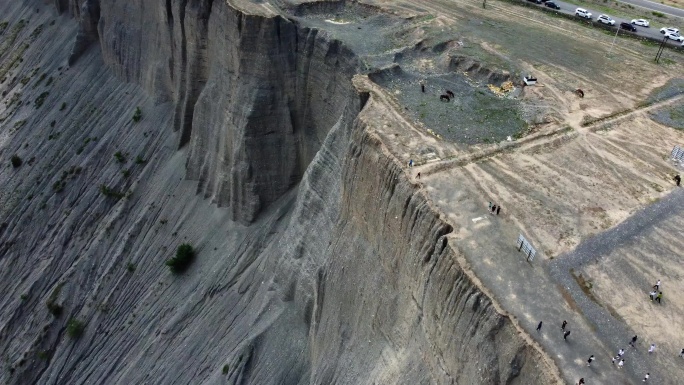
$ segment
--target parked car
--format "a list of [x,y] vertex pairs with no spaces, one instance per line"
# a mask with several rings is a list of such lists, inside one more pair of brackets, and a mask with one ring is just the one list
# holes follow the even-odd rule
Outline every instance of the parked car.
[[552,1],[547,0],[545,4],[545,6],[553,9],[559,10],[561,8],[557,4]]
[[633,19],[632,21],[631,19],[631,24],[645,27],[649,27],[650,24],[648,20],[642,19]]
[[633,32],[637,32],[637,30],[635,26],[629,23],[623,22],[621,23],[620,24],[620,28],[625,30]]
[[684,41],[684,36],[682,36],[678,34],[670,32],[666,32],[665,35],[665,37],[672,40],[681,42]]
[[615,20],[614,20],[610,17],[606,15],[602,14],[601,16],[600,14],[596,20],[596,21],[608,25],[615,25]]
[[663,34],[667,33],[667,32],[679,35],[679,31],[677,28],[671,27],[664,28],[666,27],[660,29],[660,33]]
[[577,8],[575,11],[575,15],[579,17],[588,18],[586,19],[591,19],[592,15],[590,12],[585,9],[581,8]]

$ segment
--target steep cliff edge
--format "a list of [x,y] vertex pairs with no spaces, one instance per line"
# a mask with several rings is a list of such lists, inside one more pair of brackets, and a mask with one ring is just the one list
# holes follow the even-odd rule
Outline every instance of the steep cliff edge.
[[[239,384],[478,383],[554,383],[553,369],[462,268],[445,235],[452,231],[372,133],[373,96],[356,90],[350,79],[357,65],[354,53],[323,33],[276,15],[247,14],[222,1],[160,1],[100,3],[96,38],[92,29],[95,2],[90,1],[86,21],[82,7],[80,25],[48,8],[13,3],[0,5],[1,13],[10,16],[9,32],[26,20],[11,42],[7,32],[0,39],[16,51],[40,24],[43,29],[25,49],[19,65],[11,50],[0,52],[3,67],[11,68],[0,86],[3,93],[2,128],[0,181],[3,187],[0,210],[0,287],[0,346],[4,354],[0,381],[12,384],[153,383],[157,384],[224,383]],[[199,253],[194,266],[182,276],[172,276],[163,263],[183,241],[193,244]],[[83,322],[83,335],[74,339],[69,320]],[[8,165],[14,153],[25,161],[17,168]],[[136,107],[142,109],[142,119],[132,120]]]

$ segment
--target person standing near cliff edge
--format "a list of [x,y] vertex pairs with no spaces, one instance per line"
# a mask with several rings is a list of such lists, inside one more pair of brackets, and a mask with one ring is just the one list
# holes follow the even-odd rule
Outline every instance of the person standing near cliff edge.
[[538,332],[541,330],[543,322],[541,321],[540,321],[536,329],[537,333]]
[[562,323],[561,328],[564,332],[567,324],[567,322],[565,319]]

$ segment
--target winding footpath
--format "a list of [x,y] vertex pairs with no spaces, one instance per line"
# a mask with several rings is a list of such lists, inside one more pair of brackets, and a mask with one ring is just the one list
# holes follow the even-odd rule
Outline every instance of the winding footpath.
[[[581,310],[586,319],[596,327],[597,333],[606,345],[613,347],[615,352],[620,348],[625,348],[627,352],[625,369],[631,373],[632,377],[641,379],[645,373],[651,371],[653,359],[646,354],[646,348],[643,341],[638,341],[639,349],[634,349],[628,346],[628,342],[635,333],[627,328],[625,324],[615,318],[605,309],[586,295],[571,273],[571,269],[578,269],[585,264],[611,252],[614,248],[646,234],[657,224],[666,221],[675,216],[684,214],[684,189],[677,189],[659,201],[637,212],[625,221],[614,228],[589,239],[581,244],[574,250],[549,262],[547,266],[550,276],[570,294]],[[652,372],[652,379],[657,380]]]

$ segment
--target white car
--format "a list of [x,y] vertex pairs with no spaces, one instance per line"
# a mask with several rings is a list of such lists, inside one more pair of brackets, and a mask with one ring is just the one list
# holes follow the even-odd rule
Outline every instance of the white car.
[[669,27],[665,28],[661,28],[660,31],[661,34],[665,34],[669,32],[670,33],[678,35],[679,34],[679,30],[676,28],[672,27]]
[[598,22],[609,25],[615,25],[615,20],[614,20],[610,17],[606,15],[602,14],[601,16],[600,14],[596,20]]
[[575,15],[581,17],[589,19],[591,19],[592,15],[590,12],[585,9],[581,8],[577,8],[575,11]]
[[664,36],[668,39],[670,39],[676,41],[683,42],[684,40],[684,36],[670,32],[666,32]]
[[631,24],[645,27],[649,27],[650,24],[648,20],[642,19],[633,19],[632,21],[631,19]]

